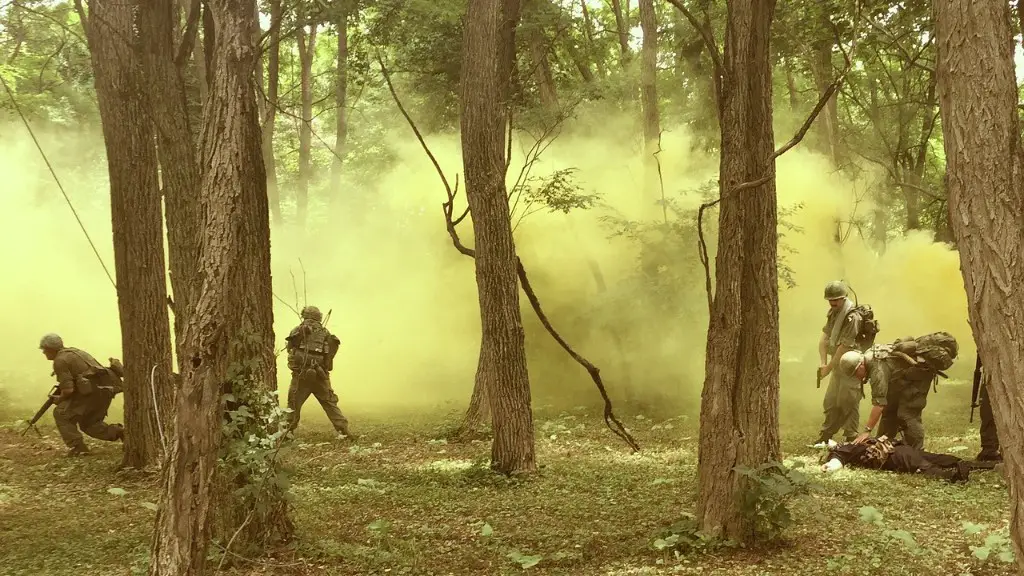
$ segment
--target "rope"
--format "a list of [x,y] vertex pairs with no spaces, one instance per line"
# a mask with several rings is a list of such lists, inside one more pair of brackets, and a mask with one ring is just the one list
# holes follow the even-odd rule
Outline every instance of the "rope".
[[69,198],[48,158],[31,128],[29,123],[6,80],[0,74],[0,80],[15,109],[34,142],[36,147],[43,159],[74,216],[112,285],[116,289],[117,287],[113,277],[108,269]]

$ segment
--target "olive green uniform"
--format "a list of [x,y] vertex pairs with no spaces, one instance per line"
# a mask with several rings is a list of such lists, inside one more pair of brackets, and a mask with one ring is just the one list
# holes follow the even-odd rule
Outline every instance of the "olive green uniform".
[[348,422],[338,405],[338,398],[331,385],[329,373],[333,367],[333,358],[339,340],[320,323],[318,310],[314,317],[307,317],[304,309],[304,318],[301,324],[292,330],[287,338],[288,364],[292,374],[288,397],[288,406],[291,410],[290,419],[290,426],[293,431],[298,426],[301,408],[310,395],[314,396],[320,404],[336,431],[346,436],[350,435]]
[[903,432],[903,443],[917,449],[923,449],[925,434],[922,416],[932,384],[931,380],[910,379],[898,376],[893,381],[890,390],[889,404],[883,412],[879,426],[879,434],[894,438],[898,432]]
[[[840,382],[838,366],[831,371],[829,383],[823,402],[824,420],[819,436],[819,442],[826,442],[842,428],[846,440],[851,441],[858,436],[860,398],[863,398],[862,386],[857,382],[855,392],[848,382]],[[852,350],[860,350],[856,340],[860,329],[860,320],[857,314],[851,314],[852,302],[847,299],[844,306],[829,310],[825,324],[822,330],[828,339],[827,353],[830,360],[840,345]]]
[[[821,432],[822,442],[830,439],[841,427],[845,430],[847,442],[856,438],[859,419],[859,403],[864,396],[863,383],[852,373],[847,373],[838,366],[833,371],[836,392],[832,399],[834,403],[831,411],[826,413],[826,420]],[[863,355],[867,373],[866,378],[870,389],[872,405],[885,407],[888,402],[888,385],[891,368],[884,360],[876,359],[870,350]],[[830,391],[834,388],[830,385]]]
[[79,349],[65,347],[58,351],[53,361],[53,372],[61,392],[71,394],[59,402],[53,412],[56,426],[63,440],[73,454],[88,452],[81,432],[97,439],[107,441],[123,440],[123,427],[119,424],[108,424],[104,422],[111,402],[117,390],[107,378],[107,369],[103,367],[89,354]]

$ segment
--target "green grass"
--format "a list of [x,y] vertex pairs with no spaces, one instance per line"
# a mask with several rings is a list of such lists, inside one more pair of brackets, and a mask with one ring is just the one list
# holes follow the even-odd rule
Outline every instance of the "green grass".
[[[486,471],[489,443],[449,444],[440,439],[447,424],[441,416],[382,419],[356,413],[348,415],[362,437],[355,446],[334,440],[317,405],[309,403],[297,442],[285,450],[284,461],[294,469],[294,517],[298,531],[296,541],[263,557],[240,560],[222,572],[229,574],[671,574],[760,574],[985,575],[1014,574],[1013,567],[992,556],[985,563],[972,556],[971,546],[981,546],[987,531],[966,535],[964,521],[1000,528],[1008,519],[1007,489],[996,472],[975,472],[968,485],[954,485],[906,475],[844,470],[826,477],[816,471],[819,454],[805,446],[816,434],[817,414],[808,414],[784,428],[783,447],[788,460],[805,462],[824,489],[793,504],[795,525],[772,547],[679,557],[651,547],[658,533],[694,507],[697,429],[692,418],[629,414],[624,418],[644,449],[632,455],[592,410],[538,410],[535,416],[540,473],[526,480],[509,480]],[[126,575],[145,567],[157,493],[157,476],[138,472],[115,472],[120,446],[91,442],[95,454],[86,458],[62,459],[63,449],[47,415],[42,440],[31,433],[21,438],[15,425],[0,428],[0,575]],[[927,414],[928,449],[972,456],[978,449],[976,431],[968,429],[960,393],[939,395]]]

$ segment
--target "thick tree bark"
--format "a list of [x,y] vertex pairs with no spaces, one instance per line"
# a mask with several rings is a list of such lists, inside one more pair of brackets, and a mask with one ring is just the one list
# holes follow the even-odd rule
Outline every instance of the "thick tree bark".
[[699,454],[697,517],[703,531],[743,542],[750,538],[752,527],[741,511],[739,493],[745,487],[733,468],[739,465],[754,467],[778,458],[779,349],[776,196],[774,176],[760,187],[734,192],[736,186],[773,174],[772,83],[769,47],[775,0],[730,0],[729,5],[724,59],[722,137],[720,173],[721,195],[715,291],[708,332],[705,381],[702,394]]
[[280,225],[282,221],[280,194],[277,177],[273,141],[275,129],[278,100],[280,64],[280,53],[281,29],[283,13],[281,0],[270,0],[270,26],[267,62],[267,89],[266,94],[267,100],[266,113],[263,120],[262,143],[262,152],[267,175],[268,200],[274,224]]
[[557,91],[548,57],[549,43],[543,32],[543,28],[538,24],[534,24],[527,33],[530,55],[534,68],[534,73],[539,89],[541,104],[546,110],[557,110],[559,106]]
[[354,0],[350,0],[341,4],[336,24],[338,39],[336,81],[335,89],[336,111],[336,122],[335,155],[332,165],[332,178],[334,185],[334,197],[340,195],[342,186],[343,164],[346,146],[348,130],[347,100],[348,50],[348,20],[349,14],[353,9]]
[[[255,4],[246,0],[209,0],[209,4],[218,32],[213,54],[217,65],[203,133],[203,157],[207,160],[202,182],[204,237],[199,264],[204,273],[196,305],[184,332],[183,388],[176,397],[177,425],[162,478],[163,494],[157,518],[149,575],[203,575],[212,522],[218,507],[215,479],[221,433],[222,388],[228,383],[228,366],[244,361],[252,378],[269,387],[275,387],[269,257],[269,211],[266,198],[266,179],[262,159],[253,70],[257,56],[248,34],[256,17]],[[272,512],[284,514],[284,506],[270,506]]]
[[[838,118],[837,95],[833,94],[817,120],[817,126],[820,132],[820,148],[832,161],[835,166],[841,165],[841,155],[838,130]],[[819,94],[824,94],[833,81],[833,70],[832,53],[834,46],[834,39],[819,40],[814,46],[812,70],[813,75]]]
[[1014,41],[1008,2],[1001,0],[936,0],[934,4],[937,42],[937,82],[944,137],[951,219],[960,253],[972,330],[986,372],[990,375],[988,390],[1003,451],[1010,488],[1010,528],[1019,570],[1024,573],[1024,453],[1017,449],[1024,437],[1024,349],[1020,344],[1024,339],[1024,150],[1021,143],[1014,61]]
[[155,124],[166,212],[168,255],[173,301],[175,345],[180,373],[183,354],[183,333],[196,298],[199,283],[200,207],[199,193],[200,177],[192,119],[188,107],[183,71],[188,59],[175,63],[172,37],[175,19],[175,8],[172,0],[136,0],[138,39],[142,53],[147,87],[144,91],[151,114],[149,120]]
[[299,129],[299,155],[296,222],[300,229],[304,228],[307,221],[308,211],[309,189],[312,173],[311,155],[312,123],[312,64],[314,59],[317,34],[317,23],[312,23],[308,32],[305,26],[299,26],[297,33],[297,39],[300,64],[301,122]]
[[481,314],[482,337],[480,368],[486,371],[487,391],[493,422],[492,468],[505,474],[536,471],[530,387],[525,354],[525,337],[520,314],[517,272],[517,258],[512,232],[505,182],[505,139],[516,27],[520,13],[519,0],[470,0],[467,9],[463,51],[461,135],[467,194],[473,220],[476,249],[475,263]]
[[656,85],[657,75],[657,43],[658,37],[657,23],[654,0],[639,0],[640,22],[643,33],[643,38],[641,52],[641,100],[643,119],[643,129],[645,144],[649,154],[656,151],[660,132],[660,123]]
[[122,466],[141,468],[158,462],[162,451],[161,432],[170,416],[168,409],[173,391],[171,384],[172,361],[163,242],[163,218],[158,180],[154,128],[146,108],[142,62],[136,47],[123,39],[134,37],[133,6],[109,0],[92,0],[89,4],[90,21],[104,24],[89,26],[87,31],[108,165],[115,264],[125,380],[131,384],[124,389],[125,434]]

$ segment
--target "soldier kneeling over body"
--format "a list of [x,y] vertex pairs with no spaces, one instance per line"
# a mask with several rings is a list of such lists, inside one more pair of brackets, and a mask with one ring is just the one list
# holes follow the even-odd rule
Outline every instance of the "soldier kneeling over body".
[[[89,452],[81,432],[99,440],[112,441],[123,441],[124,432],[122,424],[108,424],[104,422],[111,402],[115,395],[121,391],[120,376],[112,369],[104,368],[90,354],[78,349],[64,346],[62,339],[56,334],[48,334],[41,339],[40,348],[47,359],[53,362],[53,374],[57,381],[58,393],[54,398],[55,407],[53,413],[56,426],[64,442],[69,448],[68,456],[85,454]],[[112,365],[120,364],[111,359]]]
[[354,440],[356,438],[349,432],[348,422],[338,406],[338,398],[331,385],[329,374],[333,367],[333,360],[340,344],[339,339],[328,331],[323,325],[321,312],[315,306],[307,306],[301,310],[302,323],[290,332],[287,338],[288,365],[292,373],[292,377],[288,395],[288,407],[293,411],[290,415],[290,427],[293,431],[299,424],[301,407],[311,394],[317,399],[337,432],[343,437]]
[[831,472],[846,466],[882,470],[900,473],[921,474],[929,477],[946,480],[950,482],[965,482],[969,480],[970,467],[966,461],[952,455],[930,453],[897,441],[890,441],[885,435],[877,438],[870,438],[859,443],[843,443],[830,449],[821,470]]

